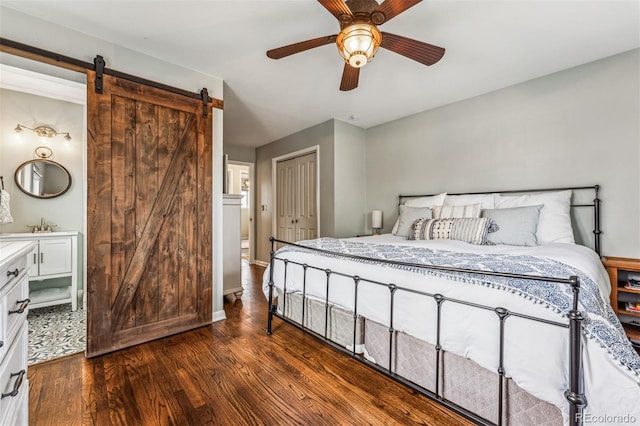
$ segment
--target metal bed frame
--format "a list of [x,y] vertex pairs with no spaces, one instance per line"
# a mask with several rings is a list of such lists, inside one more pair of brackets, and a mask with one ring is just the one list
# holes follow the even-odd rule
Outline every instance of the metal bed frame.
[[[277,257],[275,250],[276,243],[303,248],[309,251],[328,254],[335,254],[326,250],[311,248],[271,237],[267,334],[271,336],[274,316],[322,340],[327,344],[366,365],[401,383],[478,424],[489,425],[494,423],[446,399],[441,395],[439,383],[443,352],[440,342],[441,318],[441,308],[444,303],[455,303],[478,309],[494,311],[499,320],[498,408],[497,425],[502,426],[504,421],[503,400],[505,372],[504,365],[504,328],[506,320],[510,317],[516,317],[569,329],[569,388],[565,392],[565,397],[570,406],[570,424],[574,426],[582,425],[583,410],[587,403],[583,388],[581,329],[583,317],[578,308],[580,282],[578,276],[562,277],[546,277],[439,266],[373,259],[340,253],[341,257],[357,260],[374,260],[381,263],[422,269],[460,272],[478,275],[486,275],[519,279],[552,282],[571,286],[573,299],[572,307],[568,316],[568,324],[535,317],[508,310],[498,306],[489,306],[407,288],[393,284],[300,263]],[[392,368],[394,333],[393,323],[394,307],[394,295],[398,292],[408,292],[413,294],[432,298],[436,304],[436,337],[435,348],[436,352],[435,393],[395,373]],[[302,319],[299,324],[285,316],[286,298],[284,296],[282,314],[278,312],[277,307],[274,303],[274,288],[273,273],[276,260],[284,263],[284,282],[283,295],[286,295],[287,268],[289,264],[303,267],[302,301],[306,296],[307,271],[313,269],[326,272],[326,287],[324,333],[320,334],[305,326],[305,304],[302,302]],[[390,291],[389,322],[389,356],[388,367],[384,368],[368,360],[356,352],[356,323],[358,319],[358,287],[363,282],[385,287]],[[353,279],[354,284],[353,345],[350,350],[330,340],[328,333],[329,299],[330,277],[336,275]],[[497,191],[449,194],[454,195],[537,193],[564,190],[580,191],[585,190],[593,190],[595,195],[592,204],[571,204],[572,208],[583,207],[593,208],[594,226],[593,230],[595,251],[600,255],[600,210],[599,185],[550,189]],[[400,204],[408,198],[421,197],[428,195],[399,195]]]

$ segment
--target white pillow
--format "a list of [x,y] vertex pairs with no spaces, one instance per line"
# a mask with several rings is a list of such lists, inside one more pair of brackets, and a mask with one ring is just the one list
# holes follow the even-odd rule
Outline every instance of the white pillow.
[[480,204],[482,209],[495,209],[495,196],[498,194],[466,194],[462,195],[446,195],[443,206],[455,206],[476,204]]
[[416,220],[423,218],[431,219],[433,216],[432,209],[427,207],[409,207],[404,205],[400,205],[400,214],[397,223],[399,224],[395,234],[400,236],[407,237],[411,231],[413,225]]
[[495,207],[499,209],[528,206],[543,205],[540,213],[536,236],[538,244],[544,244],[557,242],[566,243],[574,243],[575,241],[571,224],[570,211],[571,190],[550,192],[536,194],[529,194],[517,196],[508,196],[498,195],[495,199]]
[[480,204],[473,204],[469,205],[449,206],[437,206],[433,208],[433,219],[459,218],[479,218],[481,211]]
[[446,192],[441,194],[424,197],[410,198],[405,201],[404,205],[408,207],[431,207],[444,205],[443,204],[446,197]]
[[[443,205],[447,193],[442,193],[437,195],[423,197],[419,197],[407,199],[403,205],[410,207],[427,207],[431,208]],[[392,230],[393,235],[397,234],[398,229],[399,225],[399,220],[397,220]]]

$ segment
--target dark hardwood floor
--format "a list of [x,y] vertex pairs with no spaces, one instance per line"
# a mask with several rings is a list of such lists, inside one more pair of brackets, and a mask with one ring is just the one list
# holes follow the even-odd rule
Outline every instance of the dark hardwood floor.
[[265,334],[267,304],[260,288],[263,269],[244,263],[243,268],[244,296],[233,304],[225,303],[227,319],[208,326],[92,359],[85,359],[83,354],[69,356],[30,367],[30,425],[36,425],[262,425],[330,425],[401,424],[452,425],[471,424],[462,418],[275,318],[273,336]]

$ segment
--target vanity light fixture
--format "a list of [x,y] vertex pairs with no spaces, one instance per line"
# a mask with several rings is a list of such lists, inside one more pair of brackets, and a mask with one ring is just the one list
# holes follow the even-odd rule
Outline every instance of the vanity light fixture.
[[24,125],[18,124],[14,130],[18,134],[22,133],[23,129],[27,129],[32,131],[38,136],[42,138],[52,138],[59,135],[64,135],[64,139],[68,142],[72,139],[69,132],[58,132],[54,129],[48,126],[44,126],[44,125],[33,128]]

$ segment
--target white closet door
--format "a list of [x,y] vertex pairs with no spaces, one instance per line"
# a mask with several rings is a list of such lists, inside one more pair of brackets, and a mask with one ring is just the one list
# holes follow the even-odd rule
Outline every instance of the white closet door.
[[296,193],[296,216],[295,220],[297,240],[302,240],[317,238],[317,202],[316,189],[317,185],[316,178],[317,174],[316,167],[316,154],[312,153],[295,159],[297,163],[296,168],[297,172]]
[[316,152],[277,162],[277,186],[276,190],[277,200],[277,237],[282,240],[293,242],[317,237],[317,168]]
[[295,180],[294,176],[295,172],[295,159],[283,161],[277,163],[277,187],[276,191],[277,197],[277,238],[281,240],[293,242],[297,241],[295,229],[295,202],[294,188]]

